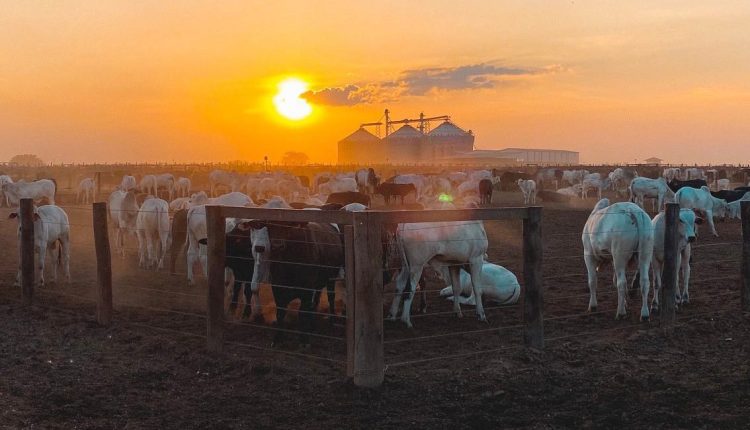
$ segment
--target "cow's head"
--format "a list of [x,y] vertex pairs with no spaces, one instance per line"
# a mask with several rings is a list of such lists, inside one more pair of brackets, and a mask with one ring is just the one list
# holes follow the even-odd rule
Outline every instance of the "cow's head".
[[696,226],[702,223],[703,219],[697,216],[695,212],[692,209],[684,208],[680,210],[679,217],[679,231],[685,241],[691,243],[695,241],[697,237],[697,230]]

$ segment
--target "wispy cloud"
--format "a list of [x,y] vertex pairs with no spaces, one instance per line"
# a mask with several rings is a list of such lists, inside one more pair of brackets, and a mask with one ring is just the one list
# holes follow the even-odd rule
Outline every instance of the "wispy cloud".
[[493,88],[512,79],[557,72],[562,68],[556,65],[543,68],[529,68],[500,66],[486,63],[451,67],[437,67],[405,70],[394,80],[360,84],[351,84],[338,87],[331,87],[305,93],[302,97],[314,103],[327,105],[342,106],[348,106],[366,103],[378,103],[395,101],[404,96],[422,96],[435,91],[452,91]]

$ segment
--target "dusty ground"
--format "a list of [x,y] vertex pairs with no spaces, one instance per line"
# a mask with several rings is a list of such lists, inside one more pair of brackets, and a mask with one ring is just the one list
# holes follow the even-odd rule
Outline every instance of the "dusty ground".
[[[49,286],[37,291],[37,306],[27,310],[19,305],[20,290],[12,286],[17,255],[14,223],[6,222],[7,208],[0,211],[0,428],[310,428],[580,428],[584,427],[745,428],[750,417],[749,316],[739,312],[739,223],[718,223],[720,238],[711,237],[703,226],[694,256],[691,304],[678,312],[678,326],[666,335],[656,315],[647,323],[636,322],[640,299],[631,300],[628,321],[614,321],[615,298],[608,269],[600,275],[599,313],[585,314],[588,298],[579,235],[593,201],[569,209],[547,206],[544,211],[546,348],[543,352],[521,348],[520,311],[517,305],[489,310],[489,325],[474,320],[472,312],[460,321],[448,313],[451,305],[430,292],[428,314],[415,316],[413,331],[386,321],[386,380],[377,390],[356,389],[343,375],[344,343],[339,339],[315,338],[310,350],[299,350],[294,336],[273,352],[253,348],[269,348],[272,333],[259,327],[230,325],[228,341],[224,355],[205,353],[204,290],[186,286],[183,277],[138,270],[133,249],[126,260],[114,259],[116,317],[112,328],[101,328],[92,322],[93,305],[83,299],[92,297],[95,280],[90,208],[66,206],[73,225],[73,284]],[[520,222],[487,222],[491,259],[520,274]],[[343,337],[343,327],[319,320],[317,333],[335,338]],[[492,349],[482,355],[448,358],[444,356]],[[283,353],[311,354],[334,362]]]

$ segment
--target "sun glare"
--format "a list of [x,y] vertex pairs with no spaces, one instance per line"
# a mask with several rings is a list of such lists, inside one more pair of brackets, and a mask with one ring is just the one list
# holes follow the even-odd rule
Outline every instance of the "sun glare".
[[273,102],[276,109],[279,114],[288,119],[296,121],[304,119],[312,113],[312,106],[304,99],[299,97],[308,90],[308,84],[296,78],[290,78],[281,82],[278,86],[279,92],[273,97]]

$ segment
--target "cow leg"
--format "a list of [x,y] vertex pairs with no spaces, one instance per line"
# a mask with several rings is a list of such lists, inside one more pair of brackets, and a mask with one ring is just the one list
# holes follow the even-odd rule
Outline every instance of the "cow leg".
[[138,229],[137,234],[138,244],[139,268],[146,268],[146,239],[144,236],[143,231],[139,230]]
[[424,275],[420,277],[419,285],[420,291],[420,301],[418,307],[418,313],[426,313],[427,301],[426,283],[424,279]]
[[58,280],[57,277],[57,273],[59,265],[59,257],[61,257],[61,252],[58,247],[57,241],[49,245],[48,246],[48,250],[52,259],[52,270],[53,274],[52,283],[56,285]]
[[45,286],[44,273],[44,268],[45,264],[46,252],[47,246],[35,246],[38,251],[38,260],[37,260],[39,275],[39,282],[40,286]]
[[[406,267],[402,267],[396,279],[396,289],[394,293],[390,311],[388,319],[395,321],[397,318],[398,312],[401,302],[403,292],[406,287],[406,285],[409,281],[409,272]],[[20,274],[20,268],[19,271]]]
[[597,269],[596,271],[597,263],[593,256],[586,253],[584,253],[584,258],[587,270],[588,276],[588,284],[590,293],[590,297],[588,309],[589,312],[595,312],[597,309],[597,300],[596,296],[597,284],[598,281],[597,276]]
[[652,312],[658,313],[660,308],[660,297],[662,285],[661,283],[663,271],[663,267],[661,262],[653,258],[652,264],[653,274],[654,292],[651,307]]
[[713,218],[712,211],[713,210],[706,210],[706,217],[710,228],[712,233],[715,237],[719,237],[718,233],[716,231]]
[[460,275],[460,266],[456,265],[449,265],[448,268],[453,294],[453,310],[459,318],[463,317],[462,310],[461,312],[459,300],[461,292]]
[[648,303],[649,288],[650,288],[649,272],[650,262],[648,261],[639,261],[640,282],[642,302],[641,313],[641,321],[648,321],[650,317]]
[[420,265],[417,267],[411,267],[409,291],[406,294],[406,296],[403,301],[404,302],[401,320],[405,323],[407,327],[412,328],[412,324],[410,320],[411,307],[415,293],[416,287],[423,271],[424,265]]
[[681,258],[681,266],[683,278],[682,305],[689,303],[689,281],[691,273],[690,261],[691,255],[691,246],[688,244],[686,248],[683,251]]
[[196,241],[189,239],[188,249],[186,253],[187,275],[187,280],[189,285],[194,285],[194,278],[193,267],[198,258],[197,257],[197,247],[198,245]]
[[478,319],[485,322],[487,321],[483,306],[482,293],[481,289],[482,281],[482,276],[483,256],[475,259],[470,263],[470,280],[472,285],[473,293],[475,297],[476,311]]
[[[626,316],[626,272],[624,268],[625,264],[614,264],[614,270],[616,278],[616,284],[618,295],[618,302],[616,314],[615,319],[619,319]],[[642,278],[643,278],[643,274],[641,274]],[[643,282],[643,279],[640,281]],[[613,261],[617,261],[616,259]]]

